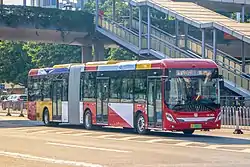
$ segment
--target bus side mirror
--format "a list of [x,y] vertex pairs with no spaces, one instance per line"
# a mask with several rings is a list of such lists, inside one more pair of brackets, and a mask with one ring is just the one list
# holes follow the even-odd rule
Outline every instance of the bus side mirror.
[[165,89],[166,91],[170,91],[170,80],[166,80],[168,81],[165,81]]
[[224,80],[220,80],[219,83],[220,90],[221,89],[225,88],[224,87]]

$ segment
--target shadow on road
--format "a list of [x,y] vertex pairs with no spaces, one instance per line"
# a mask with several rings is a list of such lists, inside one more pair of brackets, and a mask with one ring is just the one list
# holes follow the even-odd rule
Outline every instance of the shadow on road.
[[10,128],[29,127],[39,126],[43,126],[43,123],[41,122],[36,121],[22,120],[13,120],[9,119],[11,120],[0,120],[0,129],[3,128]]
[[[148,136],[155,137],[162,137],[160,138],[166,137],[166,139],[181,140],[185,142],[198,142],[206,144],[230,145],[232,144],[237,145],[246,144],[250,144],[250,139],[242,139],[230,137],[221,136],[209,135],[209,133],[212,134],[212,132],[206,132],[205,136],[204,134],[185,135],[181,133],[175,132],[151,132],[144,136],[146,137],[150,137]],[[24,120],[0,120],[0,129],[3,128],[11,128],[28,127],[26,128],[37,126],[43,126],[43,122]],[[95,127],[92,131],[107,132],[117,134],[117,133],[122,134],[139,135],[132,131],[134,130],[126,129],[110,128],[102,127],[104,128],[99,127]],[[57,128],[66,129],[64,128],[71,129],[84,129],[83,126],[75,125],[62,125],[58,126],[53,126],[53,128]]]

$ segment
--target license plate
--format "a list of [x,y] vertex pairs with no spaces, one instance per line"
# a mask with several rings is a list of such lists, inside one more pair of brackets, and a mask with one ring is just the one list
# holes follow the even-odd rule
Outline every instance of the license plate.
[[191,128],[202,128],[202,125],[200,124],[191,124]]

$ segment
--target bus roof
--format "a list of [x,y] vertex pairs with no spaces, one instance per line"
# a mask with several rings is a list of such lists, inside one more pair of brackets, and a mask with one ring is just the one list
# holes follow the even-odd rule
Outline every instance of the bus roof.
[[49,68],[31,69],[29,72],[29,76],[44,75],[48,74],[63,73],[68,73],[70,69],[70,67],[77,65],[78,66],[82,66],[84,72],[85,71],[111,71],[132,70],[157,69],[172,68],[216,68],[218,67],[215,62],[209,59],[201,59],[185,58],[182,58],[178,59],[173,59],[151,60],[138,60],[140,61],[135,60],[129,61],[121,60],[101,61],[84,63],[80,64],[81,63],[64,64],[54,65],[53,67]]

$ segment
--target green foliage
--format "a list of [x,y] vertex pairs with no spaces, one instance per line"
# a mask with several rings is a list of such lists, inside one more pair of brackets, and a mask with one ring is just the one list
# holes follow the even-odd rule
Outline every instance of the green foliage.
[[71,63],[81,62],[81,48],[78,46],[63,45],[55,44],[42,44],[28,43],[24,45],[25,50],[26,50],[29,57],[31,57],[32,63],[36,64],[37,67],[51,67],[56,64],[60,64]]
[[128,51],[122,48],[112,48],[108,53],[108,55],[106,57],[107,60],[136,60],[137,58],[137,56],[131,52]]
[[[28,71],[33,68],[50,67],[56,64],[60,64],[80,62],[81,60],[81,46],[74,46],[54,44],[39,44],[32,42],[22,42],[0,41],[0,82],[14,82],[12,83],[27,85],[27,79]],[[78,30],[93,30],[93,15],[87,13],[94,13],[95,9],[95,2],[91,0],[85,7],[85,11],[63,11],[55,9],[40,8],[34,7],[4,6],[0,10],[0,22],[9,26],[14,27],[25,25],[35,26],[37,28],[46,28],[55,27],[60,30],[64,29],[77,31]],[[109,49],[105,49],[105,60],[136,60],[138,56],[122,48],[111,48]],[[116,3],[116,12],[117,18],[123,16],[127,15],[128,10],[127,5],[118,0]],[[104,11],[106,16],[112,17],[112,0],[103,0],[102,5],[99,7]]]
[[0,45],[0,81],[3,82],[10,82],[27,85],[27,76],[29,69],[30,69],[36,66],[31,61],[31,57],[29,57],[26,53],[23,48],[23,43],[19,42],[8,42],[10,41],[2,42],[1,40]]
[[94,28],[94,15],[86,11],[77,11],[63,10],[51,8],[32,7],[28,6],[26,7],[22,6],[6,5],[1,5],[0,10],[0,22],[10,27],[29,26],[31,26],[37,28],[51,28],[56,29],[62,31],[82,31],[93,32]]
[[[105,58],[108,60],[133,60],[138,56],[129,51],[124,49],[125,48],[112,48],[110,49],[106,49],[105,52],[106,53]],[[124,19],[121,17],[124,16],[128,15],[129,11],[128,4],[121,0],[116,0],[116,4],[115,12],[116,20],[120,20]],[[99,5],[99,9],[103,11],[104,11],[105,18],[106,17],[112,18],[112,0],[101,0],[100,4]],[[86,4],[85,5],[85,10],[91,13],[95,13],[95,1],[90,1]],[[134,13],[136,14],[136,10]]]

